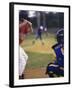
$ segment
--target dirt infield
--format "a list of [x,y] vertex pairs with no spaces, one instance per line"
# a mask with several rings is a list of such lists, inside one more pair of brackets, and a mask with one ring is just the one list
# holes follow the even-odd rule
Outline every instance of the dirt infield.
[[48,78],[48,75],[45,74],[46,68],[37,68],[33,69],[25,69],[24,76],[25,74],[24,78],[27,79],[32,79],[35,78],[33,79],[38,78]]

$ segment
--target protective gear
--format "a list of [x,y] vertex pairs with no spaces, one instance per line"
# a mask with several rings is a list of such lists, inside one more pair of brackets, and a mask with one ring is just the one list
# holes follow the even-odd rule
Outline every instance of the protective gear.
[[46,69],[46,74],[50,75],[48,76],[50,77],[54,77],[54,73],[55,74],[58,76],[64,76],[64,69],[63,71],[64,65],[64,54],[63,54],[61,49],[64,47],[64,30],[62,29],[58,31],[56,37],[57,37],[57,41],[58,43],[52,46],[53,49],[56,55],[56,59],[54,63],[49,63]]
[[61,30],[58,30],[56,35],[57,41],[59,44],[64,44],[64,29],[59,29]]

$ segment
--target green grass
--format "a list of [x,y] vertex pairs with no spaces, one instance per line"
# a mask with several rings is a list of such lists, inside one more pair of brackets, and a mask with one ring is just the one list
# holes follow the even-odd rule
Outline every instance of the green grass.
[[[47,34],[42,34],[42,38],[44,39],[49,38],[54,38],[55,40],[55,35],[53,34],[48,33],[48,36],[45,35]],[[30,40],[35,39],[36,35],[34,34],[30,34],[26,36],[26,40]]]
[[27,63],[26,68],[37,68],[46,67],[48,63],[53,62],[54,61],[54,57],[53,54],[40,53],[34,52],[25,52],[28,54],[28,58],[29,58]]
[[[44,34],[42,34],[43,40],[45,44],[44,46],[41,45],[41,41],[40,40],[36,40],[34,45],[32,45],[32,41],[35,40],[35,35],[33,34],[27,35],[24,41],[21,46],[23,47],[28,56],[28,59],[26,67],[27,69],[30,68],[39,68],[46,67],[48,63],[53,62],[55,59],[54,52],[52,52],[51,46],[53,46],[56,42],[55,35],[53,34],[48,33],[48,36],[47,36]],[[39,50],[39,45],[41,49],[42,47],[42,49]],[[41,52],[44,50],[44,53]],[[44,49],[45,46],[45,51]]]
[[[42,40],[46,43],[51,43],[53,46],[56,42],[56,39],[54,34],[51,34],[49,32],[47,37],[45,34],[42,34]],[[34,34],[31,34],[27,35],[22,46],[22,47],[26,48],[24,47],[32,46],[32,42],[36,39]],[[40,39],[36,40],[37,43],[38,40]]]

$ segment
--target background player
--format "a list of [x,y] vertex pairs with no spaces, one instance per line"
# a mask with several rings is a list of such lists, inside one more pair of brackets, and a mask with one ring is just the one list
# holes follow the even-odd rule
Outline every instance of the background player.
[[[41,39],[39,40],[43,43],[41,44],[44,45],[44,42],[42,40],[42,36],[43,26],[41,26],[37,29],[36,34],[36,40],[39,39]],[[35,42],[36,41],[33,41],[33,45]]]

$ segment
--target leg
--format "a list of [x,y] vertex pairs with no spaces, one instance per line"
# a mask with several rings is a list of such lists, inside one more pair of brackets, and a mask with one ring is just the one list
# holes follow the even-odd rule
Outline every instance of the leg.
[[49,77],[59,77],[59,76],[63,75],[63,71],[59,69],[59,66],[52,63],[51,63],[47,66],[46,73],[47,75],[48,73]]
[[24,79],[24,75],[23,73],[20,77],[19,75],[19,79]]

